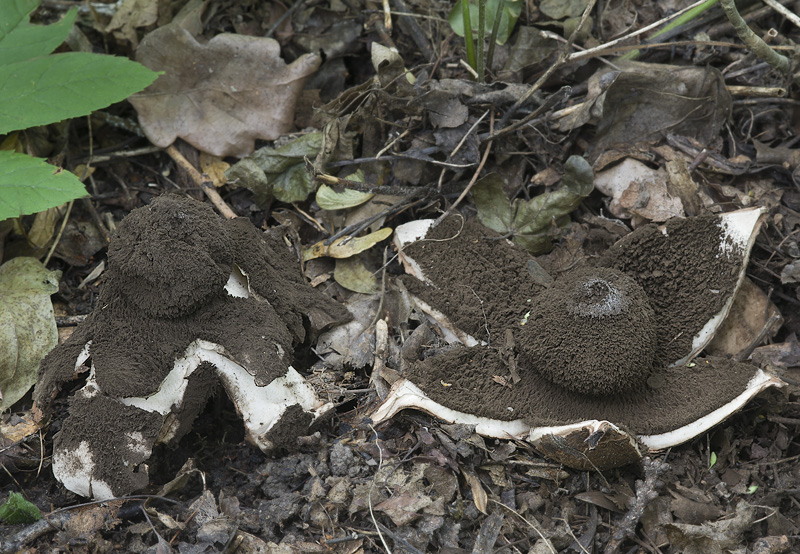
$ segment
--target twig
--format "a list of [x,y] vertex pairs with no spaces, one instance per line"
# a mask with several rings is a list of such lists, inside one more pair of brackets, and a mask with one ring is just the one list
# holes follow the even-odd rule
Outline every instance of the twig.
[[790,10],[775,0],[762,0],[764,4],[765,4],[776,11],[784,17],[793,23],[795,26],[800,27],[800,16]]
[[165,149],[168,155],[186,172],[197,187],[201,188],[206,196],[223,216],[228,219],[239,217],[225,202],[216,190],[208,177],[197,170],[177,149],[174,144]]
[[[470,181],[455,202],[440,216],[436,219],[431,228],[434,228],[440,224],[442,220],[450,214],[460,203],[467,195],[477,180],[488,158],[492,145],[491,139],[486,145],[483,156]],[[490,135],[492,130],[494,122],[494,115],[492,112],[490,119]]]
[[753,32],[741,16],[736,8],[734,0],[720,0],[720,3],[728,19],[739,37],[758,58],[787,75],[789,74],[791,65],[789,59],[774,50],[765,42]]
[[62,236],[68,221],[74,201],[69,201],[66,212],[64,216],[60,227],[57,235],[51,247],[43,261],[43,265],[47,265],[53,254]]
[[782,316],[776,312],[769,318],[755,338],[751,341],[749,345],[734,357],[734,361],[741,362],[746,360],[761,343],[764,339],[772,330],[775,325],[783,320]]
[[372,504],[371,495],[375,486],[375,482],[383,464],[382,448],[378,441],[378,435],[374,428],[371,425],[370,428],[375,436],[375,442],[378,449],[379,459],[378,467],[376,470],[375,476],[371,482],[367,497],[370,516],[378,534],[385,551],[389,554],[392,552],[385,540],[380,526],[375,517]]
[[652,460],[646,456],[642,461],[645,479],[636,481],[636,495],[627,513],[617,527],[611,539],[606,546],[603,554],[615,554],[624,540],[635,533],[635,529],[647,505],[658,496],[658,489],[664,485],[659,477],[669,469],[669,464],[659,460]]
[[554,64],[548,68],[545,72],[528,90],[504,115],[501,119],[498,125],[502,131],[505,127],[509,120],[521,106],[525,104],[535,92],[539,90],[556,70],[560,69],[562,65],[570,59],[570,54],[571,46],[588,19],[589,15],[594,7],[597,0],[589,0],[578,24],[568,39],[567,43]]
[[295,11],[304,4],[305,0],[297,0],[285,11],[267,31],[264,36],[267,37],[271,37],[275,32],[283,23],[287,18],[290,18]]
[[599,52],[603,52],[616,45],[654,29],[671,20],[676,18],[702,4],[707,0],[700,0],[693,4],[666,17],[634,32],[597,46],[583,51],[570,54],[567,58],[567,62],[573,62],[592,57]]

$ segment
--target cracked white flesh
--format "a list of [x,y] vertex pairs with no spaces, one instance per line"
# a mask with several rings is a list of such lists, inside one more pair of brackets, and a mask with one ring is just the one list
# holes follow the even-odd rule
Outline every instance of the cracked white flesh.
[[93,454],[87,441],[83,441],[75,451],[62,450],[53,451],[52,466],[54,475],[68,490],[85,497],[93,497],[99,500],[103,500],[115,497],[108,483],[93,477],[94,467]]
[[[546,436],[565,436],[577,430],[585,428],[596,430],[608,425],[621,434],[628,435],[613,422],[602,420],[589,420],[558,426],[532,427],[521,420],[505,421],[473,415],[448,408],[432,400],[422,390],[407,379],[401,379],[393,384],[387,397],[370,417],[375,424],[388,420],[403,409],[418,409],[449,423],[476,425],[475,433],[488,437],[506,439],[524,439],[534,444]],[[655,435],[636,435],[639,441],[652,450],[660,450],[687,442],[725,420],[739,410],[758,394],[769,387],[781,387],[786,384],[778,378],[758,370],[743,392],[731,401],[690,424],[668,432]]]

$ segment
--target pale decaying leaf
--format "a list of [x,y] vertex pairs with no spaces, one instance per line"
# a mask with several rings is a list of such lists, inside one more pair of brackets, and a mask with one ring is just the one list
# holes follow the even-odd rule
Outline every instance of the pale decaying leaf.
[[598,173],[594,183],[597,189],[610,197],[608,205],[609,210],[614,217],[627,219],[637,216],[649,221],[663,222],[672,217],[684,217],[684,209],[681,197],[671,195],[669,189],[669,174],[663,168],[653,169],[635,159],[627,158],[619,164]]
[[336,258],[348,258],[370,248],[379,242],[383,241],[391,235],[393,229],[387,228],[383,228],[373,233],[360,237],[355,237],[347,236],[337,239],[327,246],[324,240],[317,243],[309,247],[303,249],[303,262],[325,256]]
[[168,2],[156,0],[126,0],[121,3],[105,30],[106,33],[113,33],[117,40],[128,41],[135,47],[138,43],[138,35],[136,29],[154,26],[159,19],[160,12],[166,12],[168,8]]
[[56,345],[58,337],[50,295],[58,290],[60,271],[49,271],[35,258],[17,257],[0,266],[0,343],[3,347],[0,351],[0,412],[7,409],[22,397],[35,384],[41,359]]
[[362,204],[366,202],[374,196],[373,194],[350,189],[345,189],[339,192],[328,186],[323,184],[318,189],[316,195],[316,202],[323,210],[335,210],[351,208]]
[[317,54],[306,54],[287,66],[280,56],[280,46],[274,39],[222,33],[203,45],[190,32],[176,24],[169,24],[153,32],[143,39],[136,53],[136,60],[152,69],[164,72],[150,87],[130,99],[138,113],[141,126],[149,140],[158,146],[167,147],[179,136],[202,151],[221,156],[245,156],[253,151],[256,139],[273,140],[290,130],[293,123],[295,103],[307,77],[319,67],[321,60]]

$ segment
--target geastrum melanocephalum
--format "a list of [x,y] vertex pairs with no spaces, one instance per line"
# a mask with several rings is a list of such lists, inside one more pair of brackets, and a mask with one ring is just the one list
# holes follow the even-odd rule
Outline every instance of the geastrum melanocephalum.
[[87,382],[69,398],[69,412],[54,440],[53,472],[69,491],[101,499],[131,493],[148,484],[147,462],[157,444],[175,441],[186,433],[220,381],[244,421],[247,438],[265,452],[307,432],[310,424],[330,411],[334,405],[324,402],[291,364],[295,345],[305,339],[305,318],[313,333],[350,318],[346,308],[304,283],[298,262],[278,231],[261,233],[246,218],[223,220],[206,204],[169,194],[133,211],[120,223],[108,249],[108,266],[95,310],[62,345],[55,348],[42,362],[34,397],[38,409],[47,414],[57,393],[82,374]]
[[782,381],[751,365],[717,357],[693,359],[707,345],[726,316],[744,276],[744,271],[764,210],[755,208],[717,215],[707,215],[643,226],[617,242],[596,261],[563,272],[551,283],[529,272],[530,256],[478,224],[451,217],[435,228],[430,220],[413,222],[397,229],[395,239],[408,272],[415,277],[404,281],[419,307],[440,326],[445,336],[467,345],[409,363],[405,377],[398,379],[371,418],[378,423],[406,408],[417,408],[450,422],[476,425],[476,432],[489,437],[526,439],[551,457],[578,469],[608,469],[638,460],[647,449],[657,450],[685,442],[722,421],[767,387],[783,385]]

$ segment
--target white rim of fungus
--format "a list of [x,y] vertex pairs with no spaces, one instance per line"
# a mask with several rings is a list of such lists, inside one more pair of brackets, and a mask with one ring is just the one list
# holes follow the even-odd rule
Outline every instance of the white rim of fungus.
[[224,288],[229,296],[240,298],[249,298],[252,292],[250,286],[249,278],[248,274],[241,269],[237,264],[233,264],[233,269]]
[[689,424],[669,432],[655,435],[644,435],[638,436],[639,440],[649,448],[653,450],[659,450],[684,443],[714,427],[746,405],[751,399],[764,390],[772,386],[782,387],[787,384],[780,379],[767,374],[759,368],[756,373],[748,383],[744,391],[732,400],[719,408]]
[[409,222],[401,225],[395,228],[393,241],[398,251],[398,256],[401,262],[404,266],[407,272],[426,284],[431,284],[425,275],[422,269],[414,259],[409,257],[404,253],[403,248],[425,237],[435,220],[431,219],[422,219]]
[[[370,417],[375,424],[388,420],[401,410],[411,408],[420,410],[449,423],[476,425],[475,432],[486,437],[505,439],[527,439],[530,443],[535,444],[546,436],[566,436],[576,431],[587,428],[593,431],[610,428],[625,436],[632,436],[608,420],[587,420],[575,423],[557,426],[532,427],[521,420],[505,421],[473,415],[448,408],[432,400],[418,387],[410,381],[403,378],[394,383],[384,401]],[[672,431],[655,435],[633,435],[643,444],[652,450],[659,450],[684,443],[707,431],[738,411],[759,393],[772,386],[781,387],[786,385],[780,378],[768,375],[759,368],[743,392],[730,402],[689,424]]]

